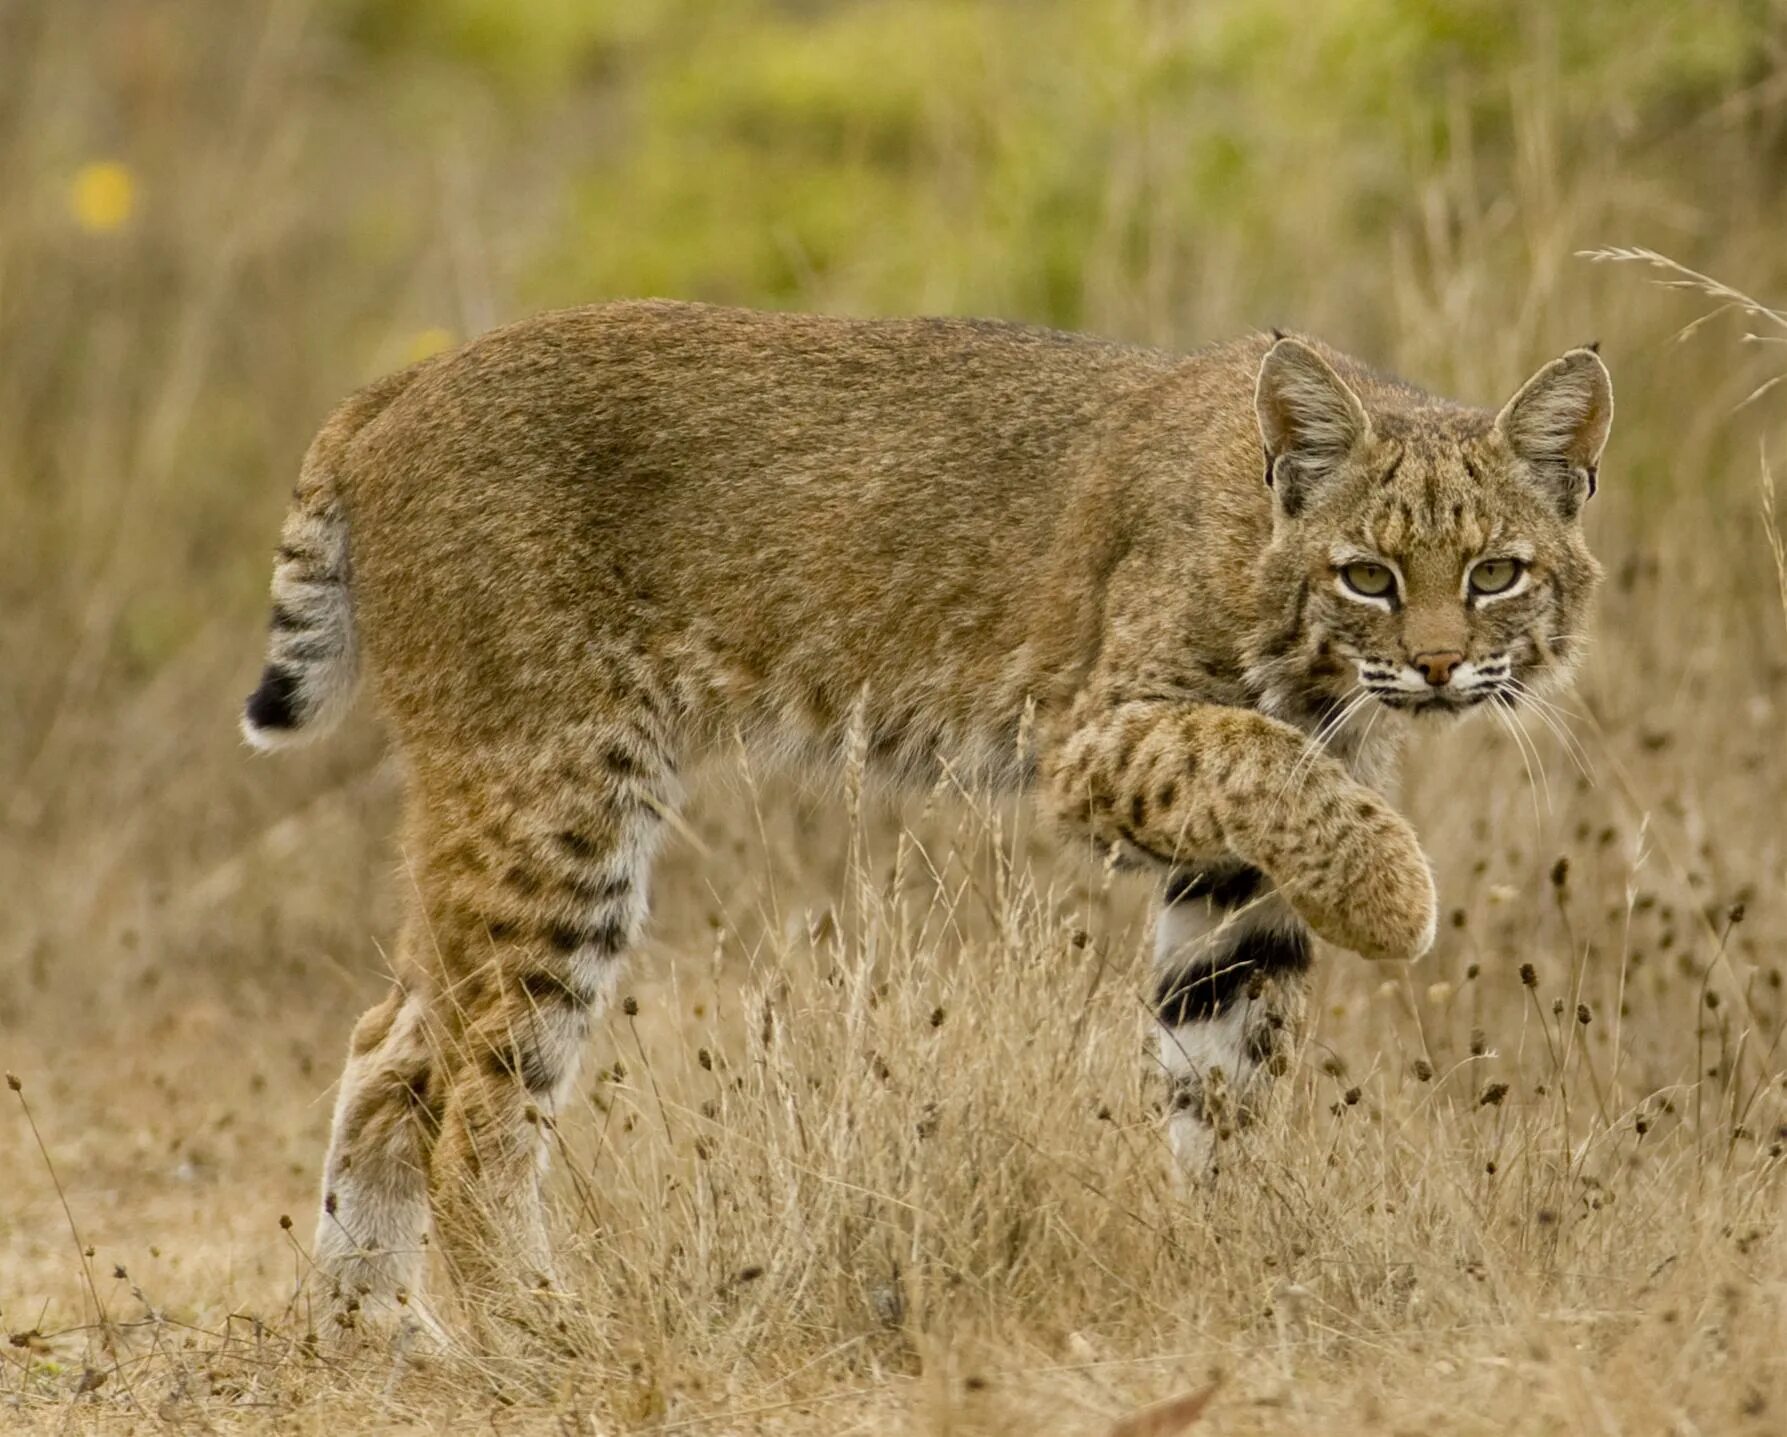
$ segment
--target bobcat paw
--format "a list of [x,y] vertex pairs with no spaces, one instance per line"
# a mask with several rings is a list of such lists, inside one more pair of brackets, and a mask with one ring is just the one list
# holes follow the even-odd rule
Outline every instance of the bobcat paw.
[[1426,953],[1433,943],[1437,926],[1437,896],[1431,870],[1410,825],[1374,795],[1358,800],[1355,821],[1333,841],[1300,900],[1293,885],[1292,902],[1319,935],[1372,960],[1411,962]]

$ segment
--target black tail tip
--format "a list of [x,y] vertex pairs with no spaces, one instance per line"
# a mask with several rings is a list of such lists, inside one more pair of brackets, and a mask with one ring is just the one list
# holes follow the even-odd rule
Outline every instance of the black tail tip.
[[297,702],[298,677],[290,671],[275,665],[268,665],[263,672],[259,686],[246,702],[246,718],[249,725],[257,729],[291,730],[299,725]]

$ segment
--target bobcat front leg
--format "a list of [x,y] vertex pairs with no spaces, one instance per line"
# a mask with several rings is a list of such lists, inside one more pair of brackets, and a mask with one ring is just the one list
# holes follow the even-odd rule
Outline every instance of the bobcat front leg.
[[1235,1139],[1264,1112],[1276,1078],[1287,1070],[1298,1042],[1312,952],[1307,929],[1257,869],[1226,859],[1220,863],[1175,871],[1166,882],[1156,925],[1154,1011],[1157,1021],[1157,1060],[1167,1080],[1167,1132],[1184,1174],[1197,1181],[1212,1178],[1222,1165],[1225,1140]]
[[1380,796],[1352,778],[1338,761],[1313,749],[1303,732],[1249,709],[1149,700],[1120,703],[1086,718],[1045,754],[1042,775],[1045,801],[1060,819],[1096,838],[1179,868],[1232,856],[1262,870],[1301,917],[1322,937],[1371,959],[1413,960],[1430,947],[1436,924],[1436,895],[1429,867],[1411,828]]

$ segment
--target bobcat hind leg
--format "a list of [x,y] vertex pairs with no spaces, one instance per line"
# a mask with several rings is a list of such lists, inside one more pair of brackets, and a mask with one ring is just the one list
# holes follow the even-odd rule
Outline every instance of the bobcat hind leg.
[[428,1031],[426,998],[420,985],[400,983],[356,1024],[336,1101],[313,1254],[325,1283],[332,1322],[337,1329],[415,1325],[437,1338],[439,1326],[418,1298],[422,1290],[428,1228],[427,1175],[429,1152],[439,1115],[439,1066]]
[[464,760],[454,768],[457,790],[429,810],[434,826],[418,840],[440,859],[426,866],[425,895],[443,966],[440,1120],[428,1170],[429,1198],[440,1248],[468,1316],[486,1345],[517,1336],[563,1346],[557,1334],[568,1310],[555,1270],[542,1188],[555,1116],[570,1096],[590,1026],[607,1005],[645,922],[647,879],[663,821],[677,799],[675,774],[662,750],[629,730],[612,730],[593,740],[585,733],[530,746],[531,762],[524,773]]

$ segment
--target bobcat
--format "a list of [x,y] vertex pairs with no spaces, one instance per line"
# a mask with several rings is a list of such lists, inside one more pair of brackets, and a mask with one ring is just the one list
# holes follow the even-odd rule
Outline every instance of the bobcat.
[[1031,789],[1069,831],[1161,876],[1156,1004],[1173,1146],[1188,1170],[1203,1175],[1289,1058],[1314,934],[1373,959],[1412,960],[1433,940],[1436,892],[1416,836],[1380,795],[1409,722],[1507,704],[1567,676],[1599,572],[1578,525],[1612,418],[1610,378],[1591,346],[1547,364],[1496,415],[1432,397],[1306,338],[1261,334],[1182,357],[1010,324],[945,318],[864,322],[640,301],[545,314],[370,385],[333,414],[308,452],[277,555],[269,660],[243,725],[250,743],[269,750],[315,736],[342,715],[362,665],[371,671],[407,763],[406,847],[415,879],[391,993],[355,1027],[335,1112],[315,1254],[345,1323],[415,1292],[428,1223],[469,1306],[529,1325],[514,1287],[550,1283],[542,1127],[571,1084],[584,1038],[645,922],[651,862],[692,759],[743,738],[818,762],[839,760],[853,734],[879,770]]

